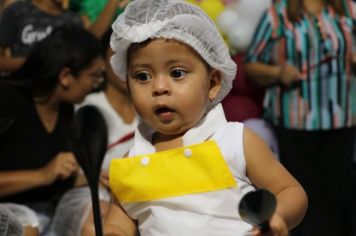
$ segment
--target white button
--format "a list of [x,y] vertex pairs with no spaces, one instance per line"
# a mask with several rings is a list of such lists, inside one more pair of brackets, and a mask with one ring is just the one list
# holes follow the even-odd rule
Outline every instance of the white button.
[[184,148],[184,155],[187,157],[191,157],[192,155],[192,150],[190,148],[186,148],[185,150]]
[[141,165],[145,166],[149,164],[150,160],[149,157],[146,156],[142,158],[141,161]]

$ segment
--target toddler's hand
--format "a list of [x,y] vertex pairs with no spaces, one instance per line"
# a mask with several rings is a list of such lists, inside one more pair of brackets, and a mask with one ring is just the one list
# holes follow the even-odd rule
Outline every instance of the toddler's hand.
[[288,236],[288,228],[283,218],[275,214],[272,218],[270,222],[270,226],[271,230],[267,232],[263,233],[259,232],[261,231],[255,228],[253,232],[253,236]]

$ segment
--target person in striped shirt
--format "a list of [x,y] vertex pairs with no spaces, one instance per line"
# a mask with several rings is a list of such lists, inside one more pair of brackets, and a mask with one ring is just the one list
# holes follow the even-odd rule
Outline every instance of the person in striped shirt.
[[308,212],[302,223],[295,230],[293,235],[351,235],[351,214],[352,162],[355,139],[356,109],[355,48],[356,39],[354,31],[356,20],[353,10],[355,4],[350,0],[281,0],[275,2],[271,8],[267,10],[260,20],[246,57],[245,64],[247,76],[260,84],[267,86],[267,90],[264,102],[264,116],[276,129],[282,164],[300,181],[306,190],[310,200]]

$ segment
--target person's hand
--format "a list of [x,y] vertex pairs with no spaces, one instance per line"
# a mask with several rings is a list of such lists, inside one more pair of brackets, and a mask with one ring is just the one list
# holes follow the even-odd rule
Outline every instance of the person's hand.
[[356,53],[353,53],[352,56],[352,63],[355,64],[356,64]]
[[297,68],[289,64],[285,64],[280,67],[279,77],[279,81],[284,85],[288,87],[292,85],[293,83],[298,82],[304,78],[304,77],[299,71]]
[[108,188],[110,187],[109,182],[109,174],[108,172],[103,170],[104,171],[101,171],[99,182],[105,187]]
[[118,8],[123,8],[128,4],[129,0],[118,0]]
[[73,153],[69,152],[60,152],[46,165],[42,168],[41,167],[40,172],[44,178],[46,184],[50,184],[54,182],[55,180],[59,179],[63,180],[68,178],[69,177],[78,170],[79,167],[77,163]]
[[351,62],[351,66],[354,73],[356,70],[356,53],[353,53],[352,55]]
[[288,236],[288,228],[283,218],[275,214],[271,219],[270,222],[270,226],[271,230],[267,232],[263,233],[259,232],[261,231],[255,228],[253,232],[253,236]]

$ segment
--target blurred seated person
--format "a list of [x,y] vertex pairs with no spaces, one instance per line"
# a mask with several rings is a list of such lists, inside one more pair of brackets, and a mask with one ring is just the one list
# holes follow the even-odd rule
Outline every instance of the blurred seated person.
[[[103,115],[107,124],[108,130],[108,145],[106,154],[101,169],[102,171],[99,192],[101,214],[105,216],[109,208],[111,200],[111,196],[108,184],[108,172],[110,163],[113,158],[120,158],[124,156],[133,145],[134,131],[138,123],[138,119],[135,111],[125,82],[121,80],[113,73],[109,60],[112,54],[112,50],[108,46],[112,30],[109,30],[102,39],[103,48],[106,48],[105,59],[105,76],[106,80],[102,87],[101,91],[89,94],[85,99],[78,107],[86,105],[93,105],[97,107]],[[82,180],[78,176],[78,184],[81,188],[75,188],[70,190],[63,196],[58,205],[51,229],[53,236],[69,235],[73,236],[77,236],[81,235],[86,236],[95,235],[94,222],[91,201],[90,189],[86,186],[86,182]]]
[[[125,7],[130,0],[69,0],[69,9],[72,11],[77,13],[81,18],[83,22],[85,27],[89,29],[92,32],[99,38],[105,41],[105,34],[110,31],[110,27],[112,22],[116,19],[118,15],[122,13]],[[106,45],[106,47],[110,45]]]
[[102,55],[100,42],[88,31],[80,27],[72,25],[59,27],[46,38],[34,46],[23,66],[14,74],[12,78],[2,82],[0,86],[0,118],[12,120],[12,124],[6,131],[1,134],[0,145],[0,204],[13,204],[12,209],[24,226],[25,235],[42,235],[46,232],[57,202],[63,193],[73,186],[78,167],[76,160],[68,147],[68,140],[69,130],[74,113],[74,104],[82,103],[86,95],[99,85],[102,81],[101,75],[105,67]]
[[100,39],[109,27],[117,5],[120,0],[108,0],[103,10],[96,21],[89,25],[84,23],[79,15],[67,9],[68,0],[22,0],[13,2],[4,10],[0,19],[0,72],[4,75],[11,73],[19,68],[28,54],[33,44],[47,37],[56,27],[67,24],[74,24],[85,27],[99,39]]

